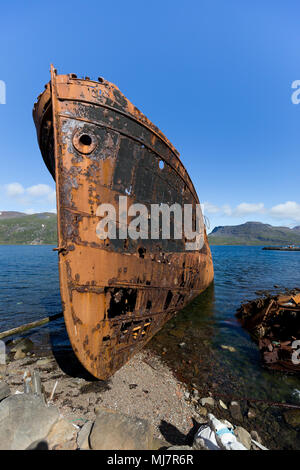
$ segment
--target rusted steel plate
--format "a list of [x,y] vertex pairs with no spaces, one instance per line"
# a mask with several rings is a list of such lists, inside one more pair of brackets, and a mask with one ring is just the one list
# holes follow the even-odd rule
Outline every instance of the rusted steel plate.
[[[213,279],[213,265],[206,234],[204,246],[199,251],[185,251],[185,239],[114,239],[100,240],[96,231],[99,220],[97,209],[100,204],[108,203],[114,206],[118,215],[119,196],[127,196],[128,204],[141,203],[148,207],[152,204],[191,204],[195,206],[199,201],[191,180],[179,158],[179,154],[158,128],[151,123],[114,85],[102,79],[97,82],[87,79],[79,79],[73,75],[60,75],[52,68],[50,81],[38,99],[33,112],[40,148],[45,162],[56,182],[57,198],[60,287],[66,325],[72,346],[78,358],[87,370],[100,379],[108,378],[145,345],[164,323],[209,285]],[[120,215],[116,220],[118,229],[123,222]]]

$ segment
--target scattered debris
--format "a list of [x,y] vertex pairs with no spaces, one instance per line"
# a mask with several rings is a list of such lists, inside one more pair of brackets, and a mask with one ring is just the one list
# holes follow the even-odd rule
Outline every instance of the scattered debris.
[[[209,413],[208,416],[208,424],[201,426],[195,436],[194,441],[195,447],[201,449],[201,448],[209,450],[247,450],[247,447],[244,446],[241,441],[238,440],[239,434],[226,424],[216,418],[213,414]],[[250,440],[251,440],[250,434],[249,436]]]
[[272,296],[268,295],[253,300],[242,305],[237,312],[237,316],[240,320],[243,327],[249,331],[251,335],[258,345],[264,365],[269,368],[279,370],[296,373],[300,373],[300,355],[296,352],[300,345],[300,326],[300,294],[294,291],[284,295],[281,294]]

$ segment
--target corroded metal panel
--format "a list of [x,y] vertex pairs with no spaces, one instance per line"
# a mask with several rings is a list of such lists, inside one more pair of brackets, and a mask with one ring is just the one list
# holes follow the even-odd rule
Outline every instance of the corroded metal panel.
[[185,251],[185,238],[164,240],[122,238],[101,240],[97,235],[98,216],[97,211],[99,204],[111,203],[116,209],[118,230],[123,222],[117,208],[120,196],[127,196],[128,204],[140,203],[150,208],[151,204],[191,204],[195,206],[199,201],[191,180],[179,158],[179,154],[158,128],[151,123],[115,86],[101,78],[96,82],[89,79],[79,79],[74,75],[60,75],[52,68],[50,82],[36,104],[33,112],[41,151],[47,167],[55,179],[57,191],[59,269],[61,293],[66,325],[72,346],[78,358],[88,371],[100,379],[106,379],[118,369],[136,352],[141,349],[172,315],[205,289],[213,279],[213,268],[211,255],[206,235],[204,245],[200,251]]

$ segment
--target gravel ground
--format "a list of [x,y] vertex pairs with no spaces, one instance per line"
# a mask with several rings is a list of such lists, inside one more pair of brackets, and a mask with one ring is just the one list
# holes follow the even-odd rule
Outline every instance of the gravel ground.
[[49,356],[44,358],[28,356],[22,359],[12,360],[0,370],[0,376],[10,387],[12,392],[23,391],[23,375],[25,371],[38,370],[48,399],[57,381],[57,385],[52,401],[59,409],[64,417],[75,424],[81,425],[88,420],[94,420],[97,407],[102,407],[117,410],[128,415],[143,418],[153,424],[155,431],[155,437],[162,439],[171,444],[185,444],[188,436],[193,434],[193,428],[200,421],[194,406],[186,401],[187,391],[184,384],[180,383],[174,376],[172,372],[160,359],[151,352],[147,350],[139,353],[124,366],[108,381],[98,381],[87,375],[76,362],[69,352],[59,357]]

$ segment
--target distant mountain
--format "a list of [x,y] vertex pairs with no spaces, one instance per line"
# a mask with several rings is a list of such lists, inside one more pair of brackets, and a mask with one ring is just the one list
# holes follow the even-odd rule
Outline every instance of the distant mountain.
[[2,211],[0,214],[0,245],[11,244],[31,245],[52,244],[57,244],[57,219],[56,214],[50,213],[40,213],[29,215],[18,212],[6,212]]
[[4,219],[20,217],[26,216],[26,214],[21,212],[11,211],[0,211],[0,220],[4,220]]
[[215,245],[275,245],[296,244],[300,244],[300,225],[291,229],[286,227],[274,226],[258,222],[247,222],[243,224],[234,226],[221,226],[215,227],[211,233],[208,236],[210,244]]
[[[57,218],[56,214],[50,213],[40,213],[29,215],[19,212],[0,211],[0,245],[11,244],[30,245],[57,244]],[[243,224],[234,226],[223,226],[215,227],[213,231],[208,235],[209,243],[213,245],[273,245],[300,244],[300,225],[291,229],[286,227],[276,227],[271,225],[258,222],[247,222]]]

